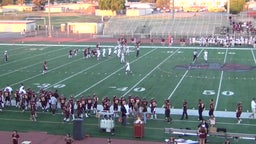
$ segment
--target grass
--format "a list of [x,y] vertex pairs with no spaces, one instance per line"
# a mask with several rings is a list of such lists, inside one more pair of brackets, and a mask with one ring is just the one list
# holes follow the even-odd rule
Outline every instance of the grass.
[[[142,46],[140,57],[136,58],[133,51],[126,58],[131,64],[131,68],[133,72],[131,75],[125,75],[124,69],[124,64],[121,64],[118,58],[114,56],[103,58],[99,61],[94,58],[84,59],[82,53],[83,49],[87,47],[84,43],[78,44],[67,43],[66,45],[59,45],[55,46],[46,44],[44,45],[1,45],[0,52],[2,53],[7,49],[9,54],[9,62],[0,62],[1,75],[0,73],[1,80],[0,87],[4,88],[8,83],[15,91],[22,82],[26,88],[31,88],[37,92],[41,88],[53,91],[57,89],[61,95],[68,97],[72,95],[77,99],[83,95],[87,96],[96,93],[101,98],[105,96],[112,98],[115,94],[119,97],[123,96],[134,95],[148,100],[153,97],[158,101],[158,107],[162,107],[165,99],[170,99],[173,108],[181,109],[183,99],[187,99],[189,105],[189,109],[197,109],[197,105],[198,99],[202,99],[208,109],[210,99],[214,99],[216,107],[215,111],[235,111],[237,102],[241,101],[243,105],[243,113],[250,109],[250,101],[254,96],[255,70],[245,71],[222,71],[219,69],[174,69],[179,65],[186,65],[191,64],[192,58],[193,47],[180,47],[164,48],[160,46]],[[19,109],[13,107],[9,107],[1,113],[0,126],[2,130],[10,131],[14,129],[21,131],[46,131],[53,134],[65,134],[72,131],[72,123],[66,124],[62,123],[63,116],[59,114],[53,117],[50,113],[39,113],[38,122],[31,124],[29,117],[29,112],[21,113]],[[208,48],[209,56],[208,64],[237,64],[255,66],[255,50],[247,48],[225,49],[214,47],[216,48]],[[171,125],[165,122],[163,115],[160,115],[158,120],[149,120],[145,128],[145,138],[142,140],[158,141],[162,141],[171,135],[163,133],[164,127],[187,128],[195,129],[198,124],[197,117],[190,115],[189,120],[185,121],[179,120],[180,115],[173,115],[174,122]],[[254,133],[256,121],[248,119],[244,119],[241,125],[236,124],[235,114],[232,118],[217,117],[217,126],[227,128],[228,132],[245,133]],[[111,134],[102,132],[98,128],[99,119],[93,117],[85,119],[83,125],[86,132],[93,136],[102,137],[109,137]],[[133,139],[133,128],[131,124],[124,128],[116,121],[115,133],[114,138],[120,138]],[[68,59],[68,50],[76,48],[80,49],[78,56]],[[49,70],[46,75],[42,75],[42,67],[43,61],[47,61]],[[221,143],[224,138],[214,137],[209,137],[210,143]],[[198,48],[199,55],[198,64],[204,64],[201,53],[204,48]],[[247,140],[238,140],[244,144],[252,142]],[[213,95],[203,94],[205,92],[213,92]],[[187,137],[196,141],[196,137],[191,137]]]

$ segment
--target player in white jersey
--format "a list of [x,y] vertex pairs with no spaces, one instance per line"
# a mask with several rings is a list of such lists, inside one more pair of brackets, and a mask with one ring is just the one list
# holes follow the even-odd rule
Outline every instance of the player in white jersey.
[[26,94],[26,91],[23,84],[21,84],[19,88],[19,94]]
[[3,55],[3,59],[5,63],[6,62],[8,61],[8,54],[6,50]]
[[106,57],[106,50],[107,49],[103,48],[102,53],[102,57]]
[[130,51],[130,47],[128,46],[126,46],[126,50],[125,54],[128,55],[129,55]]
[[100,57],[101,53],[99,48],[97,48],[96,52],[97,50],[97,60],[100,60]]
[[118,47],[117,53],[117,57],[120,58],[121,56],[121,47]]
[[123,51],[121,54],[121,60],[120,58],[122,64],[123,63],[125,62],[125,55]]
[[126,67],[125,72],[126,76],[128,73],[131,73],[130,66],[130,64],[127,60],[125,67]]
[[203,57],[205,62],[207,63],[208,61],[208,51],[206,50],[204,50],[204,54]]
[[108,56],[111,56],[112,50],[110,46],[108,49]]

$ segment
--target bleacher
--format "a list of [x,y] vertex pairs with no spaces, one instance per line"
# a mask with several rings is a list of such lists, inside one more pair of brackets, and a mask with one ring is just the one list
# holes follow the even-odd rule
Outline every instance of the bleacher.
[[[223,131],[218,131],[218,130],[213,132],[211,131],[208,132],[208,136],[211,136],[222,137],[226,139],[245,139],[255,141],[256,139],[256,134],[252,134],[238,133],[234,133]],[[165,128],[164,131],[164,133],[169,134],[184,136],[198,136],[198,134],[197,130],[184,129],[170,128]]]
[[216,27],[224,27],[222,26],[228,27],[229,25],[228,19],[228,15],[223,13],[219,14],[211,13],[196,13],[198,14],[190,13],[176,13],[174,18],[171,13],[159,14],[155,14],[144,16],[131,17],[121,16],[112,17],[105,25],[103,35],[125,35],[133,37],[134,36],[138,36],[146,38],[148,37],[153,38],[160,38],[165,37],[169,34],[177,38],[180,37],[187,38],[193,36],[207,36],[211,35],[211,36],[216,34]]

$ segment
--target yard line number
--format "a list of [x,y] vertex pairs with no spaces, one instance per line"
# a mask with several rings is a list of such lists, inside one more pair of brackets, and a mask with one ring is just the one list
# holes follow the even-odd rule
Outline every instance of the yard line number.
[[[202,94],[207,96],[211,96],[216,94],[215,90],[204,90]],[[234,92],[232,91],[222,91],[221,94],[225,96],[233,96],[234,94]]]

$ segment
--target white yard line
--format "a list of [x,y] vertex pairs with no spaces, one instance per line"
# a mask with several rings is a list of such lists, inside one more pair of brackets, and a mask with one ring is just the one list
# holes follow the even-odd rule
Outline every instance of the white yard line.
[[256,59],[253,51],[255,50],[251,49],[251,51],[253,58],[255,65],[256,63]]
[[54,86],[59,84],[67,80],[80,74],[97,66],[100,64],[103,64],[101,63],[106,62],[112,59],[113,58],[115,57],[111,57],[111,58],[101,61],[100,62],[93,65],[89,67],[88,67],[85,69],[77,73],[65,78],[66,79],[64,79],[53,84],[46,88],[47,89],[51,87],[55,87]]
[[[124,69],[125,66],[124,66],[120,68],[109,75],[103,79],[99,81],[92,85],[88,88],[79,93],[74,96],[75,98],[78,97],[83,93],[96,86],[107,79],[115,74],[120,71]],[[144,55],[143,55],[140,57],[132,61],[131,64],[146,56],[156,50],[158,49],[156,48],[148,52]]]
[[154,71],[161,65],[165,62],[176,53],[180,50],[178,49],[171,54],[171,55],[166,58],[160,63],[155,67],[141,79],[139,80],[141,81],[139,81],[127,91],[121,96],[124,96],[126,95],[131,91],[139,84],[146,78]]
[[[21,83],[32,79],[36,77],[44,75],[42,73],[42,71],[40,74],[36,75],[33,76],[28,78],[12,84],[9,86],[13,86]],[[60,68],[73,63],[82,59],[84,58],[80,58],[71,62],[67,63],[64,64],[49,70],[47,71],[50,72]]]
[[[224,71],[222,69],[219,83],[218,91],[217,92],[217,96],[215,104],[215,109],[214,107],[215,111],[217,108],[220,95],[221,87],[222,87],[223,75]],[[225,64],[228,52],[228,49],[226,49],[226,51],[223,63]]]
[[0,68],[2,66],[11,64],[17,62],[21,62],[21,61],[29,59],[43,55],[47,55],[47,54],[62,50],[64,49],[58,49],[51,51],[47,52],[43,52],[43,53],[31,56],[30,57],[28,56],[24,58],[20,59],[18,59],[4,63],[0,65]]
[[[174,92],[175,92],[182,82],[183,80],[186,76],[189,71],[190,70],[186,70],[186,71],[183,75],[181,79],[179,81],[176,86],[173,90],[171,94],[169,95],[168,99],[169,99],[173,96]],[[199,57],[203,50],[203,48],[199,53],[197,59]],[[194,63],[194,62],[193,61],[193,63]]]
[[[42,65],[43,62],[38,62],[40,63],[31,64],[33,65],[28,65],[24,67],[17,69],[11,71],[6,73],[1,74],[0,77],[8,75],[21,70],[31,67],[37,65]],[[61,57],[68,56],[66,55],[62,55],[60,56],[48,59],[47,60],[48,62],[52,60],[57,59]]]

